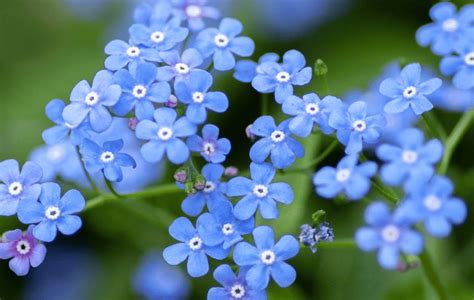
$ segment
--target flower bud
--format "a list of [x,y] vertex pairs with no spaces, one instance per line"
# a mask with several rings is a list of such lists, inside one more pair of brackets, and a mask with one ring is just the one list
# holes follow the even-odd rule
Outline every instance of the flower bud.
[[224,174],[227,177],[233,177],[237,175],[239,171],[237,167],[233,166],[230,166],[226,168],[225,167]]
[[129,119],[128,123],[128,127],[133,131],[135,131],[136,128],[139,122],[139,120],[135,117],[133,117]]

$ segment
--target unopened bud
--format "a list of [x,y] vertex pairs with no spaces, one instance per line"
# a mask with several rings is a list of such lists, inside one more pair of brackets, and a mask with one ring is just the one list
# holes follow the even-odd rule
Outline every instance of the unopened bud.
[[252,124],[251,124],[247,126],[245,130],[246,135],[249,139],[253,141],[255,139],[255,135],[251,132]]
[[201,174],[197,175],[195,180],[194,183],[194,188],[199,191],[203,190],[205,188],[206,184],[206,180]]
[[175,108],[178,104],[178,100],[176,96],[174,95],[170,95],[166,103],[165,102],[165,106],[172,108]]
[[314,66],[314,72],[316,76],[323,76],[327,74],[328,72],[328,68],[326,64],[325,64],[323,60],[319,59],[317,59]]
[[233,177],[237,175],[239,171],[237,167],[233,166],[230,166],[226,168],[225,167],[224,174],[227,177]]
[[139,122],[139,120],[135,117],[131,118],[130,118],[128,122],[128,126],[132,131],[136,131],[135,130]]
[[179,168],[174,174],[174,178],[177,182],[184,183],[186,182],[188,177],[187,174],[186,170],[183,168]]

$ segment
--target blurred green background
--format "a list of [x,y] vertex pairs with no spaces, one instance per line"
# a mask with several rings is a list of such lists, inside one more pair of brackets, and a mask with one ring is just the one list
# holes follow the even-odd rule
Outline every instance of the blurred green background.
[[[69,92],[79,80],[92,78],[95,73],[103,67],[103,49],[108,40],[126,33],[127,23],[126,12],[131,5],[125,1],[113,1],[102,14],[95,18],[81,18],[77,12],[61,0],[2,0],[0,7],[0,160],[11,158],[24,162],[32,149],[42,143],[41,132],[50,125],[44,114],[44,107],[53,97],[68,100]],[[341,8],[341,13],[318,27],[311,27],[302,35],[296,38],[276,39],[271,31],[259,29],[257,12],[249,7],[254,0],[222,0],[229,9],[228,14],[241,19],[245,27],[245,34],[254,38],[257,46],[256,55],[271,51],[280,53],[293,48],[302,51],[311,65],[317,58],[322,58],[330,68],[328,76],[332,94],[339,96],[354,88],[366,89],[369,82],[379,74],[386,63],[402,57],[436,68],[438,60],[429,50],[418,47],[414,38],[416,28],[429,22],[428,11],[433,2],[417,0],[348,0]],[[95,257],[96,273],[85,276],[94,278],[87,299],[136,299],[131,288],[131,277],[142,255],[149,249],[162,249],[171,242],[163,223],[163,210],[174,216],[182,215],[179,206],[183,196],[179,195],[158,199],[147,199],[134,202],[112,203],[84,215],[84,227],[77,236],[59,239],[58,243],[68,247],[85,249]],[[298,271],[298,281],[289,289],[280,289],[272,284],[269,290],[269,299],[436,299],[420,268],[404,273],[383,271],[377,264],[374,254],[365,254],[354,248],[329,249],[323,247],[314,255],[304,248],[292,262]],[[461,226],[457,227],[449,238],[441,241],[427,238],[427,243],[439,274],[453,299],[474,299],[474,220],[472,216]],[[334,227],[336,238],[352,237],[356,228],[362,225],[363,203],[336,204],[317,198],[312,191],[309,177],[303,174],[289,178],[298,192],[296,202],[290,207],[282,207],[283,217],[272,224],[281,233],[297,234],[300,224],[310,221],[311,213],[317,209],[325,209],[328,213],[327,219]],[[250,142],[239,142],[245,139],[243,129],[256,118],[259,112],[259,97],[249,86],[234,81],[229,73],[221,76],[215,88],[227,92],[232,105],[225,117],[212,119],[222,127],[222,135],[234,140],[234,152],[229,158],[229,163],[244,167]],[[465,199],[470,209],[474,209],[474,161],[472,153],[474,131],[470,130],[456,153],[449,174],[456,183],[456,194]],[[22,299],[30,277],[18,278],[8,269],[7,262],[0,260],[0,299]],[[209,287],[217,285],[209,275],[201,279],[192,280],[192,299],[204,299]],[[20,225],[12,218],[0,218],[0,231],[10,230]],[[460,115],[437,112],[448,130]],[[304,89],[323,93],[322,83],[314,79],[313,85]],[[337,153],[326,162],[335,163],[343,153]],[[76,270],[67,268],[61,271],[67,274]],[[455,1],[460,5],[470,1]],[[319,145],[311,145],[312,150]]]

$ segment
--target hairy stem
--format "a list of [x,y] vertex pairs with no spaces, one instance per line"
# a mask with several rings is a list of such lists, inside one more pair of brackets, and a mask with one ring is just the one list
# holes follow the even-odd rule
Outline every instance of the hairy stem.
[[431,133],[434,136],[440,139],[444,142],[446,140],[447,134],[439,120],[436,117],[433,112],[426,112],[422,114],[422,117],[428,129]]
[[426,277],[431,285],[434,289],[437,295],[439,300],[446,300],[448,299],[448,295],[437,272],[436,271],[429,255],[427,251],[425,250],[419,257],[421,262],[423,271]]

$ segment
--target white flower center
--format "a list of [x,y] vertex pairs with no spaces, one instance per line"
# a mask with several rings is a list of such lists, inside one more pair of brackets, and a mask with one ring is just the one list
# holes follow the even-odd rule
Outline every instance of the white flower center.
[[470,66],[474,66],[474,51],[470,52],[465,56],[465,61],[466,65]]
[[191,239],[188,244],[191,250],[195,251],[201,249],[202,247],[202,241],[199,237],[195,237]]
[[51,206],[47,208],[45,212],[45,217],[50,220],[55,220],[59,218],[61,214],[61,212],[59,208],[55,206]]
[[306,105],[305,109],[307,113],[314,116],[315,115],[320,111],[320,109],[318,105],[313,103],[310,103]]
[[381,233],[382,237],[386,242],[391,242],[389,243],[396,242],[400,237],[400,232],[398,228],[396,226],[392,225],[388,225],[383,228]]
[[402,152],[402,158],[403,162],[407,163],[408,164],[412,164],[416,162],[418,158],[418,156],[417,152],[411,150],[407,150]]
[[222,230],[223,234],[226,235],[226,236],[231,234],[234,233],[234,229],[232,224],[228,223],[223,225]]
[[285,71],[282,71],[278,73],[275,78],[276,78],[277,81],[281,83],[286,83],[290,80],[290,76],[291,77],[289,73]]
[[237,284],[233,285],[230,292],[232,297],[235,299],[240,299],[244,297],[246,293],[245,288],[240,284]]
[[100,97],[99,96],[96,92],[91,92],[87,94],[85,98],[85,103],[90,106],[94,106],[98,102]]
[[140,49],[138,47],[134,46],[130,47],[129,47],[126,52],[127,56],[131,57],[129,58],[134,58],[139,56],[140,54]]
[[158,134],[159,139],[163,140],[161,141],[166,141],[170,139],[173,135],[173,132],[171,128],[167,127],[161,127],[158,131],[157,136]]
[[274,252],[270,250],[266,250],[261,253],[261,261],[266,265],[272,265],[275,261],[276,257]]
[[347,169],[340,169],[342,170],[338,170],[336,174],[336,180],[339,182],[343,183],[347,181],[350,178],[351,174],[351,170]]
[[225,35],[221,34],[217,34],[214,38],[214,41],[217,47],[222,48],[227,47],[227,46],[229,43],[229,38]]
[[165,39],[165,35],[164,33],[160,31],[156,31],[151,34],[150,39],[155,43],[161,43]]
[[451,18],[446,20],[442,23],[442,27],[444,31],[449,32],[453,32],[457,30],[459,26],[459,22],[455,19],[453,18]]
[[22,239],[23,240],[18,241],[16,245],[16,251],[22,255],[25,255],[29,253],[31,249],[31,247],[30,243],[26,240]]
[[146,96],[147,90],[145,86],[141,85],[136,85],[133,89],[133,91],[132,92],[134,97],[140,99]]
[[408,99],[410,99],[416,96],[417,94],[417,88],[413,86],[408,86],[403,92],[403,96]]
[[49,148],[46,155],[48,161],[52,163],[55,163],[62,160],[64,158],[65,152],[64,148],[58,145],[56,145]]
[[15,182],[11,184],[10,184],[8,189],[11,196],[17,196],[21,194],[23,190],[23,185],[19,182]]
[[185,12],[187,16],[193,18],[201,16],[202,12],[202,8],[196,5],[190,5],[186,7]]
[[362,120],[357,120],[353,122],[353,130],[357,131],[358,132],[364,132],[367,127],[366,122]]
[[109,151],[106,151],[101,154],[100,159],[103,163],[109,163],[114,161],[115,157],[113,153]]
[[195,103],[202,103],[204,100],[204,94],[201,92],[195,92],[192,94],[192,98]]
[[202,150],[206,155],[210,155],[214,153],[215,151],[215,147],[213,143],[207,142],[205,143],[204,144]]
[[278,143],[278,142],[282,142],[285,138],[285,133],[279,130],[276,130],[272,132],[271,137],[272,141]]
[[442,204],[441,200],[437,197],[433,195],[428,195],[424,200],[423,204],[429,211],[434,212],[440,209]]
[[190,69],[188,65],[183,63],[177,63],[175,66],[176,71],[180,74],[184,75],[189,73]]
[[268,193],[268,188],[264,185],[258,184],[254,186],[253,190],[253,194],[260,198],[266,197]]
[[205,185],[204,190],[205,193],[209,193],[215,190],[216,186],[215,183],[211,182],[212,181],[207,181]]

